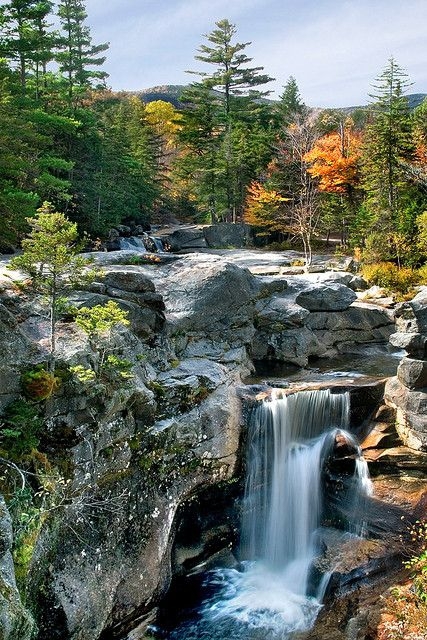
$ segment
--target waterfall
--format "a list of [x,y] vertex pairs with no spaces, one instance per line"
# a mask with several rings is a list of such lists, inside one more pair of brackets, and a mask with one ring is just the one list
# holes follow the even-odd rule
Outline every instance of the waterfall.
[[164,253],[164,247],[161,239],[145,233],[141,236],[120,237],[119,241],[120,249],[123,250],[130,250],[137,251],[141,253],[151,252]]
[[321,501],[321,487],[320,476],[321,459],[330,438],[330,431],[337,428],[347,429],[349,421],[349,393],[334,394],[327,390],[305,391],[264,402],[255,409],[249,428],[247,467],[247,476],[242,534],[242,547],[247,558],[251,560],[264,560],[272,568],[281,569],[289,563],[298,560],[310,561],[312,555],[310,551],[312,534],[319,524]]
[[357,442],[347,431],[349,424],[349,393],[334,393],[329,390],[315,390],[279,396],[280,390],[269,400],[265,400],[254,408],[248,427],[247,448],[247,477],[242,519],[241,552],[243,559],[239,568],[221,568],[207,572],[204,584],[208,594],[197,616],[169,636],[171,640],[195,639],[224,640],[290,640],[295,632],[307,631],[313,624],[321,607],[321,600],[328,583],[328,576],[314,578],[312,568],[322,533],[320,528],[324,504],[324,484],[326,468],[333,483],[334,477],[333,461],[337,458],[349,466],[348,486],[343,491],[346,511],[350,514],[346,536],[363,533],[363,498],[371,492],[366,463],[362,459]]
[[120,250],[131,250],[140,252],[144,254],[147,250],[143,241],[140,237],[135,236],[131,236],[126,238],[122,236],[119,240]]
[[[360,456],[360,450],[354,438],[347,431],[349,424],[349,393],[334,393],[329,390],[300,391],[281,397],[277,395],[261,403],[254,409],[248,429],[247,477],[243,510],[241,545],[245,571],[217,570],[214,577],[222,587],[221,599],[207,603],[205,610],[206,619],[216,622],[223,638],[255,638],[262,629],[265,638],[285,640],[294,632],[307,630],[311,627],[321,607],[321,599],[327,585],[327,577],[315,585],[310,583],[311,566],[316,556],[316,532],[320,526],[323,506],[322,468],[338,442],[343,442]],[[356,460],[353,482],[350,478],[351,497],[369,493],[370,482],[365,461]],[[348,528],[349,533],[363,533],[363,521],[356,525],[354,520]],[[229,631],[230,620],[235,622],[245,632]],[[221,637],[211,633],[210,638]]]

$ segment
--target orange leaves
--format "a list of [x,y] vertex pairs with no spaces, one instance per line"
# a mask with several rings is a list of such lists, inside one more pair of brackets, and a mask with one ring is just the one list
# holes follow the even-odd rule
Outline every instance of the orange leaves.
[[319,190],[336,194],[348,192],[349,187],[355,186],[358,181],[358,161],[360,157],[360,150],[361,140],[360,135],[346,128],[339,132],[330,133],[320,138],[309,152],[305,154],[304,159],[310,166],[307,171],[314,177],[319,178]]

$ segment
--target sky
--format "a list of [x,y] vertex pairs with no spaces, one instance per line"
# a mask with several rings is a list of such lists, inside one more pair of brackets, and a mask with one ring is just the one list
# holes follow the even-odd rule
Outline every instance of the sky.
[[94,43],[110,42],[105,69],[110,75],[108,83],[115,90],[139,90],[166,84],[186,84],[196,79],[184,71],[210,68],[194,59],[199,45],[207,41],[204,35],[214,30],[216,21],[226,18],[237,27],[237,42],[252,42],[245,50],[255,66],[262,66],[267,74],[277,79],[265,88],[271,89],[273,98],[279,96],[290,75],[295,76],[303,102],[315,107],[351,106],[366,103],[374,81],[392,55],[414,83],[408,93],[427,93],[427,0],[86,0],[87,20]]

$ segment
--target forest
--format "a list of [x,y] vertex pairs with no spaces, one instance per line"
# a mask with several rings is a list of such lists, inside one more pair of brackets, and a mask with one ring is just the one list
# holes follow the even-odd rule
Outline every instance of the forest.
[[427,256],[427,101],[412,109],[406,97],[412,81],[394,58],[389,59],[370,88],[371,102],[366,108],[320,110],[304,105],[295,77],[289,76],[279,100],[268,100],[268,83],[272,80],[246,53],[250,44],[237,41],[237,28],[226,19],[219,20],[197,50],[192,75],[194,79],[181,94],[179,108],[161,99],[145,104],[137,93],[111,91],[103,66],[109,43],[93,44],[83,0],[13,0],[0,6],[0,251],[9,253],[29,230],[28,221],[45,202],[78,224],[79,231],[95,242],[117,224],[159,225],[172,219],[196,223],[246,222],[254,226],[259,242],[275,240],[277,248],[303,247],[308,264],[320,239],[339,238],[341,248],[354,250],[367,263],[390,263],[398,269],[422,269]]

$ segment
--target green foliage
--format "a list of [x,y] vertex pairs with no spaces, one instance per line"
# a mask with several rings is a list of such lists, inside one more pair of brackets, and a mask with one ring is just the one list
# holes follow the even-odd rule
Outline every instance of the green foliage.
[[28,220],[31,230],[27,238],[22,243],[23,253],[10,261],[11,268],[17,269],[29,276],[32,287],[46,296],[50,320],[50,345],[51,361],[49,365],[53,371],[55,363],[56,339],[56,328],[59,312],[63,307],[63,299],[62,294],[68,290],[93,280],[96,272],[87,268],[91,261],[78,255],[79,248],[77,225],[69,221],[62,213],[56,212],[50,203],[45,202],[34,218]]
[[379,263],[366,265],[362,268],[362,276],[371,284],[383,287],[390,292],[396,292],[402,294],[408,293],[411,288],[419,282],[419,276],[417,272],[411,268],[399,267],[393,263],[389,262],[383,262]]
[[417,246],[422,255],[424,259],[427,259],[427,210],[417,217],[415,223],[418,231],[417,238]]
[[38,407],[31,402],[27,400],[20,398],[9,404],[5,409],[0,421],[0,446],[7,456],[15,461],[19,462],[23,456],[28,454],[38,446],[40,433],[43,427],[43,421],[40,416]]
[[108,43],[93,45],[89,27],[85,24],[86,16],[85,6],[82,0],[62,0],[58,7],[58,15],[61,23],[62,33],[59,41],[60,49],[56,54],[56,60],[59,64],[60,70],[67,81],[67,87],[68,103],[70,107],[75,107],[83,98],[87,89],[94,83],[99,84],[103,82],[108,75],[106,72],[92,69],[93,66],[98,67],[104,63],[105,57],[98,55],[108,49]]
[[424,264],[423,266],[418,269],[417,268],[418,280],[420,285],[427,285],[427,264]]
[[225,19],[217,22],[214,30],[206,36],[208,44],[202,44],[195,59],[214,67],[211,71],[191,71],[202,80],[192,84],[181,98],[189,107],[182,111],[178,139],[190,153],[184,153],[175,164],[175,182],[182,195],[195,196],[202,216],[213,222],[224,221],[234,221],[242,215],[246,187],[265,167],[271,156],[271,148],[273,141],[271,108],[258,100],[264,93],[255,88],[272,80],[269,76],[260,73],[263,67],[249,67],[250,60],[243,51],[249,43],[235,43],[236,28]]
[[89,367],[85,367],[82,365],[76,365],[74,366],[70,366],[69,370],[78,380],[80,382],[84,384],[88,383],[96,379],[96,373],[93,369]]
[[368,206],[375,215],[375,222],[379,221],[383,229],[390,231],[398,231],[401,223],[401,202],[409,183],[405,178],[404,161],[410,159],[413,151],[411,135],[409,106],[403,92],[409,85],[407,74],[401,69],[394,59],[390,58],[387,66],[377,79],[374,88],[373,122],[366,127],[362,163],[363,185],[365,190]]
[[115,354],[109,354],[105,359],[103,367],[104,371],[116,375],[124,380],[130,380],[134,375],[130,372],[133,365],[131,361],[120,357]]
[[91,338],[109,334],[113,328],[119,325],[126,326],[130,324],[128,318],[128,312],[122,310],[116,302],[110,300],[105,305],[96,305],[90,308],[86,307],[82,307],[77,310],[75,317],[76,324]]
[[14,529],[13,554],[15,574],[19,588],[24,592],[26,585],[26,580],[31,560],[33,556],[35,546],[44,518],[43,513],[43,509],[37,505],[34,493],[27,485],[25,488],[16,491],[8,503],[8,508],[11,515]]
[[75,318],[76,324],[89,336],[93,348],[98,351],[99,357],[97,365],[93,367],[85,367],[81,365],[70,366],[70,372],[75,375],[78,381],[84,384],[97,380],[108,384],[127,381],[133,377],[131,370],[134,363],[112,352],[112,347],[110,343],[112,330],[116,327],[129,325],[128,312],[122,310],[116,302],[110,301],[104,305],[96,305],[92,308],[82,307],[76,311]]

